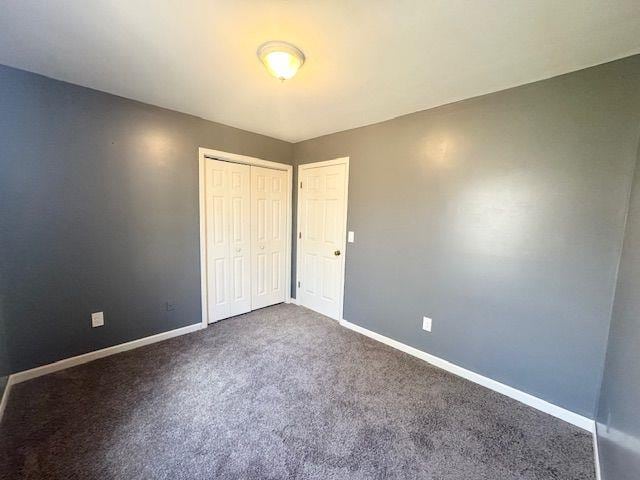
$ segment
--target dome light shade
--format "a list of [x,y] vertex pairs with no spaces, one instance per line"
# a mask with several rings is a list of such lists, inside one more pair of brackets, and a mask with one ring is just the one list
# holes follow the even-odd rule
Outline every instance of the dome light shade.
[[257,55],[271,75],[283,81],[293,77],[304,63],[305,57],[302,51],[293,45],[286,42],[278,41],[272,41],[262,44],[257,51]]

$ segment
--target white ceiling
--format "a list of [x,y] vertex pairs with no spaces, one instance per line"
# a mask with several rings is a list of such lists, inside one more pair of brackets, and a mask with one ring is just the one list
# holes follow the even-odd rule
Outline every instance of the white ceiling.
[[[301,140],[370,123],[553,76],[640,52],[640,0],[170,0],[0,0],[0,63],[290,141]],[[256,48],[266,40],[286,40],[303,49],[308,61],[293,80],[281,83],[268,75],[255,55]]]

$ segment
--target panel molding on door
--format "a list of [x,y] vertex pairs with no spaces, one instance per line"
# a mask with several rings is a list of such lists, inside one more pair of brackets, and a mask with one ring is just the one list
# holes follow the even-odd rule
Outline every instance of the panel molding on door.
[[209,159],[205,167],[205,179],[207,187],[206,204],[207,250],[207,271],[208,313],[209,323],[251,311],[250,222],[250,166]]
[[287,190],[287,172],[280,170],[251,166],[251,233],[252,249],[251,302],[253,310],[275,304],[284,302],[286,298],[286,273],[287,227],[286,214],[288,205]]
[[344,158],[299,166],[298,203],[298,225],[297,299],[299,304],[316,311],[336,320],[341,320],[343,309],[347,205],[348,187],[348,172],[349,158]]

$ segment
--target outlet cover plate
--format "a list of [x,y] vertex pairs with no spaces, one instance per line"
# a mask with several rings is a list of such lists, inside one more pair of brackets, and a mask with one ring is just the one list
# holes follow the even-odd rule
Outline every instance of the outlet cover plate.
[[422,326],[423,330],[430,332],[431,332],[432,328],[432,319],[428,317],[424,316],[426,317],[423,317],[423,324]]
[[104,325],[104,313],[102,312],[94,312],[96,313],[92,313],[91,317],[92,323],[92,327],[99,327]]

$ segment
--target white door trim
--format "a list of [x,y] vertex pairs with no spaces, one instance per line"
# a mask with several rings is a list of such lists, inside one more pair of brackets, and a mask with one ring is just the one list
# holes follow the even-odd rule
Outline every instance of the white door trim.
[[343,258],[339,292],[340,292],[339,311],[339,316],[338,321],[343,318],[344,297],[345,273],[347,254],[346,244],[347,228],[348,198],[349,172],[349,163],[350,157],[341,157],[335,159],[304,164],[298,166],[297,205],[297,227],[298,231],[296,237],[296,296],[295,303],[298,304],[300,285],[301,266],[300,243],[301,207],[300,197],[301,197],[300,186],[301,172],[306,169],[322,167],[342,164],[346,165],[345,182],[345,196],[342,232],[343,231],[341,250],[344,254]]
[[[205,171],[205,162],[207,158],[286,171],[287,175],[288,193],[286,211],[287,218],[286,231],[287,236],[286,247],[286,285],[291,286],[291,259],[292,215],[293,167],[287,164],[269,161],[258,158],[199,147],[199,214],[200,236],[200,256],[201,278],[202,327],[205,328],[209,325],[208,312],[207,267],[206,196]],[[285,302],[290,302],[290,288],[286,288]]]

